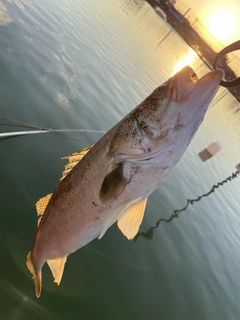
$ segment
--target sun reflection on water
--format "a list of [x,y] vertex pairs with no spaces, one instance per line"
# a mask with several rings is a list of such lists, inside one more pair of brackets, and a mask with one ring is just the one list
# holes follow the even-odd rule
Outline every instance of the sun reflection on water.
[[191,49],[189,47],[189,54],[182,59],[177,61],[176,60],[176,65],[174,70],[172,74],[173,75],[177,73],[179,71],[184,67],[188,65],[190,66],[194,60],[198,57],[196,53]]

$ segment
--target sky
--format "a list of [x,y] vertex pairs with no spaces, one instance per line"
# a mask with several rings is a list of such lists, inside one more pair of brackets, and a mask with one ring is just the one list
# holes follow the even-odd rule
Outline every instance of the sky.
[[196,17],[200,20],[203,26],[212,33],[214,38],[218,41],[225,46],[235,41],[240,40],[240,0],[230,0],[226,1],[220,0],[177,0],[176,7],[182,8],[181,13],[186,12],[187,8],[191,8],[190,15],[194,13]]

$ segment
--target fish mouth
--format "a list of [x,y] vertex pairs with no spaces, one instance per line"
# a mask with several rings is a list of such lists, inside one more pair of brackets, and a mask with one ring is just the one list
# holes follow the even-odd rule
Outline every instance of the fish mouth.
[[210,72],[205,75],[200,79],[199,79],[194,71],[191,67],[187,66],[183,68],[183,69],[173,76],[173,82],[174,86],[173,95],[173,99],[178,102],[183,102],[191,96],[195,98],[204,99],[209,98],[209,102],[213,98],[220,84],[220,83],[224,76],[223,70],[214,70]]

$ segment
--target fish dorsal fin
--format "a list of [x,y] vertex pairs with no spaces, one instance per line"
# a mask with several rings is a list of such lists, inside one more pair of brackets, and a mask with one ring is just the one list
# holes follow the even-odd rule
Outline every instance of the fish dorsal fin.
[[47,264],[48,264],[51,270],[52,274],[54,278],[54,282],[58,284],[59,285],[61,281],[65,265],[66,261],[66,256],[58,258],[57,259],[47,260]]
[[60,178],[61,182],[73,168],[74,167],[76,166],[87,153],[92,147],[93,145],[80,151],[74,153],[68,156],[61,158],[64,159],[68,159],[69,161],[67,165],[65,165],[64,171],[62,177]]
[[48,195],[42,198],[40,198],[36,204],[37,216],[39,217],[38,222],[38,226],[39,226],[41,219],[44,213],[47,206],[52,195],[53,194],[48,194]]
[[136,201],[135,201],[129,205],[121,216],[118,220],[118,224],[117,222],[119,228],[122,232],[129,240],[133,239],[138,232],[140,226],[142,222],[146,206],[147,200],[148,199],[145,199],[139,198],[137,204]]
[[40,198],[36,204],[37,216],[42,216],[44,214],[46,207],[49,202],[50,198],[51,198],[52,194],[48,194],[48,195],[42,198]]
[[[91,148],[93,145],[89,147],[77,152],[70,155],[71,156],[64,157],[61,159],[68,159],[69,161],[67,165],[65,167],[62,178],[59,180],[63,180],[66,176],[72,169],[85,155]],[[39,216],[38,223],[38,227],[47,206],[52,195],[53,194],[48,194],[48,195],[42,198],[40,198],[36,204],[37,216]]]

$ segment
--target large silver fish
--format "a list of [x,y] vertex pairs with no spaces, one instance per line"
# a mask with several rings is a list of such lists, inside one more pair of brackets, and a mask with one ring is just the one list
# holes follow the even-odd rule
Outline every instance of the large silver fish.
[[53,194],[39,200],[36,205],[40,220],[33,247],[27,258],[27,265],[33,276],[35,284],[36,296],[40,297],[42,285],[42,267],[47,262],[51,269],[55,282],[60,284],[67,256],[96,238],[101,238],[109,227],[117,221],[121,231],[128,239],[132,239],[137,233],[143,218],[148,197],[162,182],[181,158],[203,120],[208,106],[216,93],[224,74],[221,70],[211,71],[199,80],[193,70],[189,67],[185,67],[159,87],[138,106],[108,132],[93,146],[68,157],[69,161],[63,174],[62,181]]

